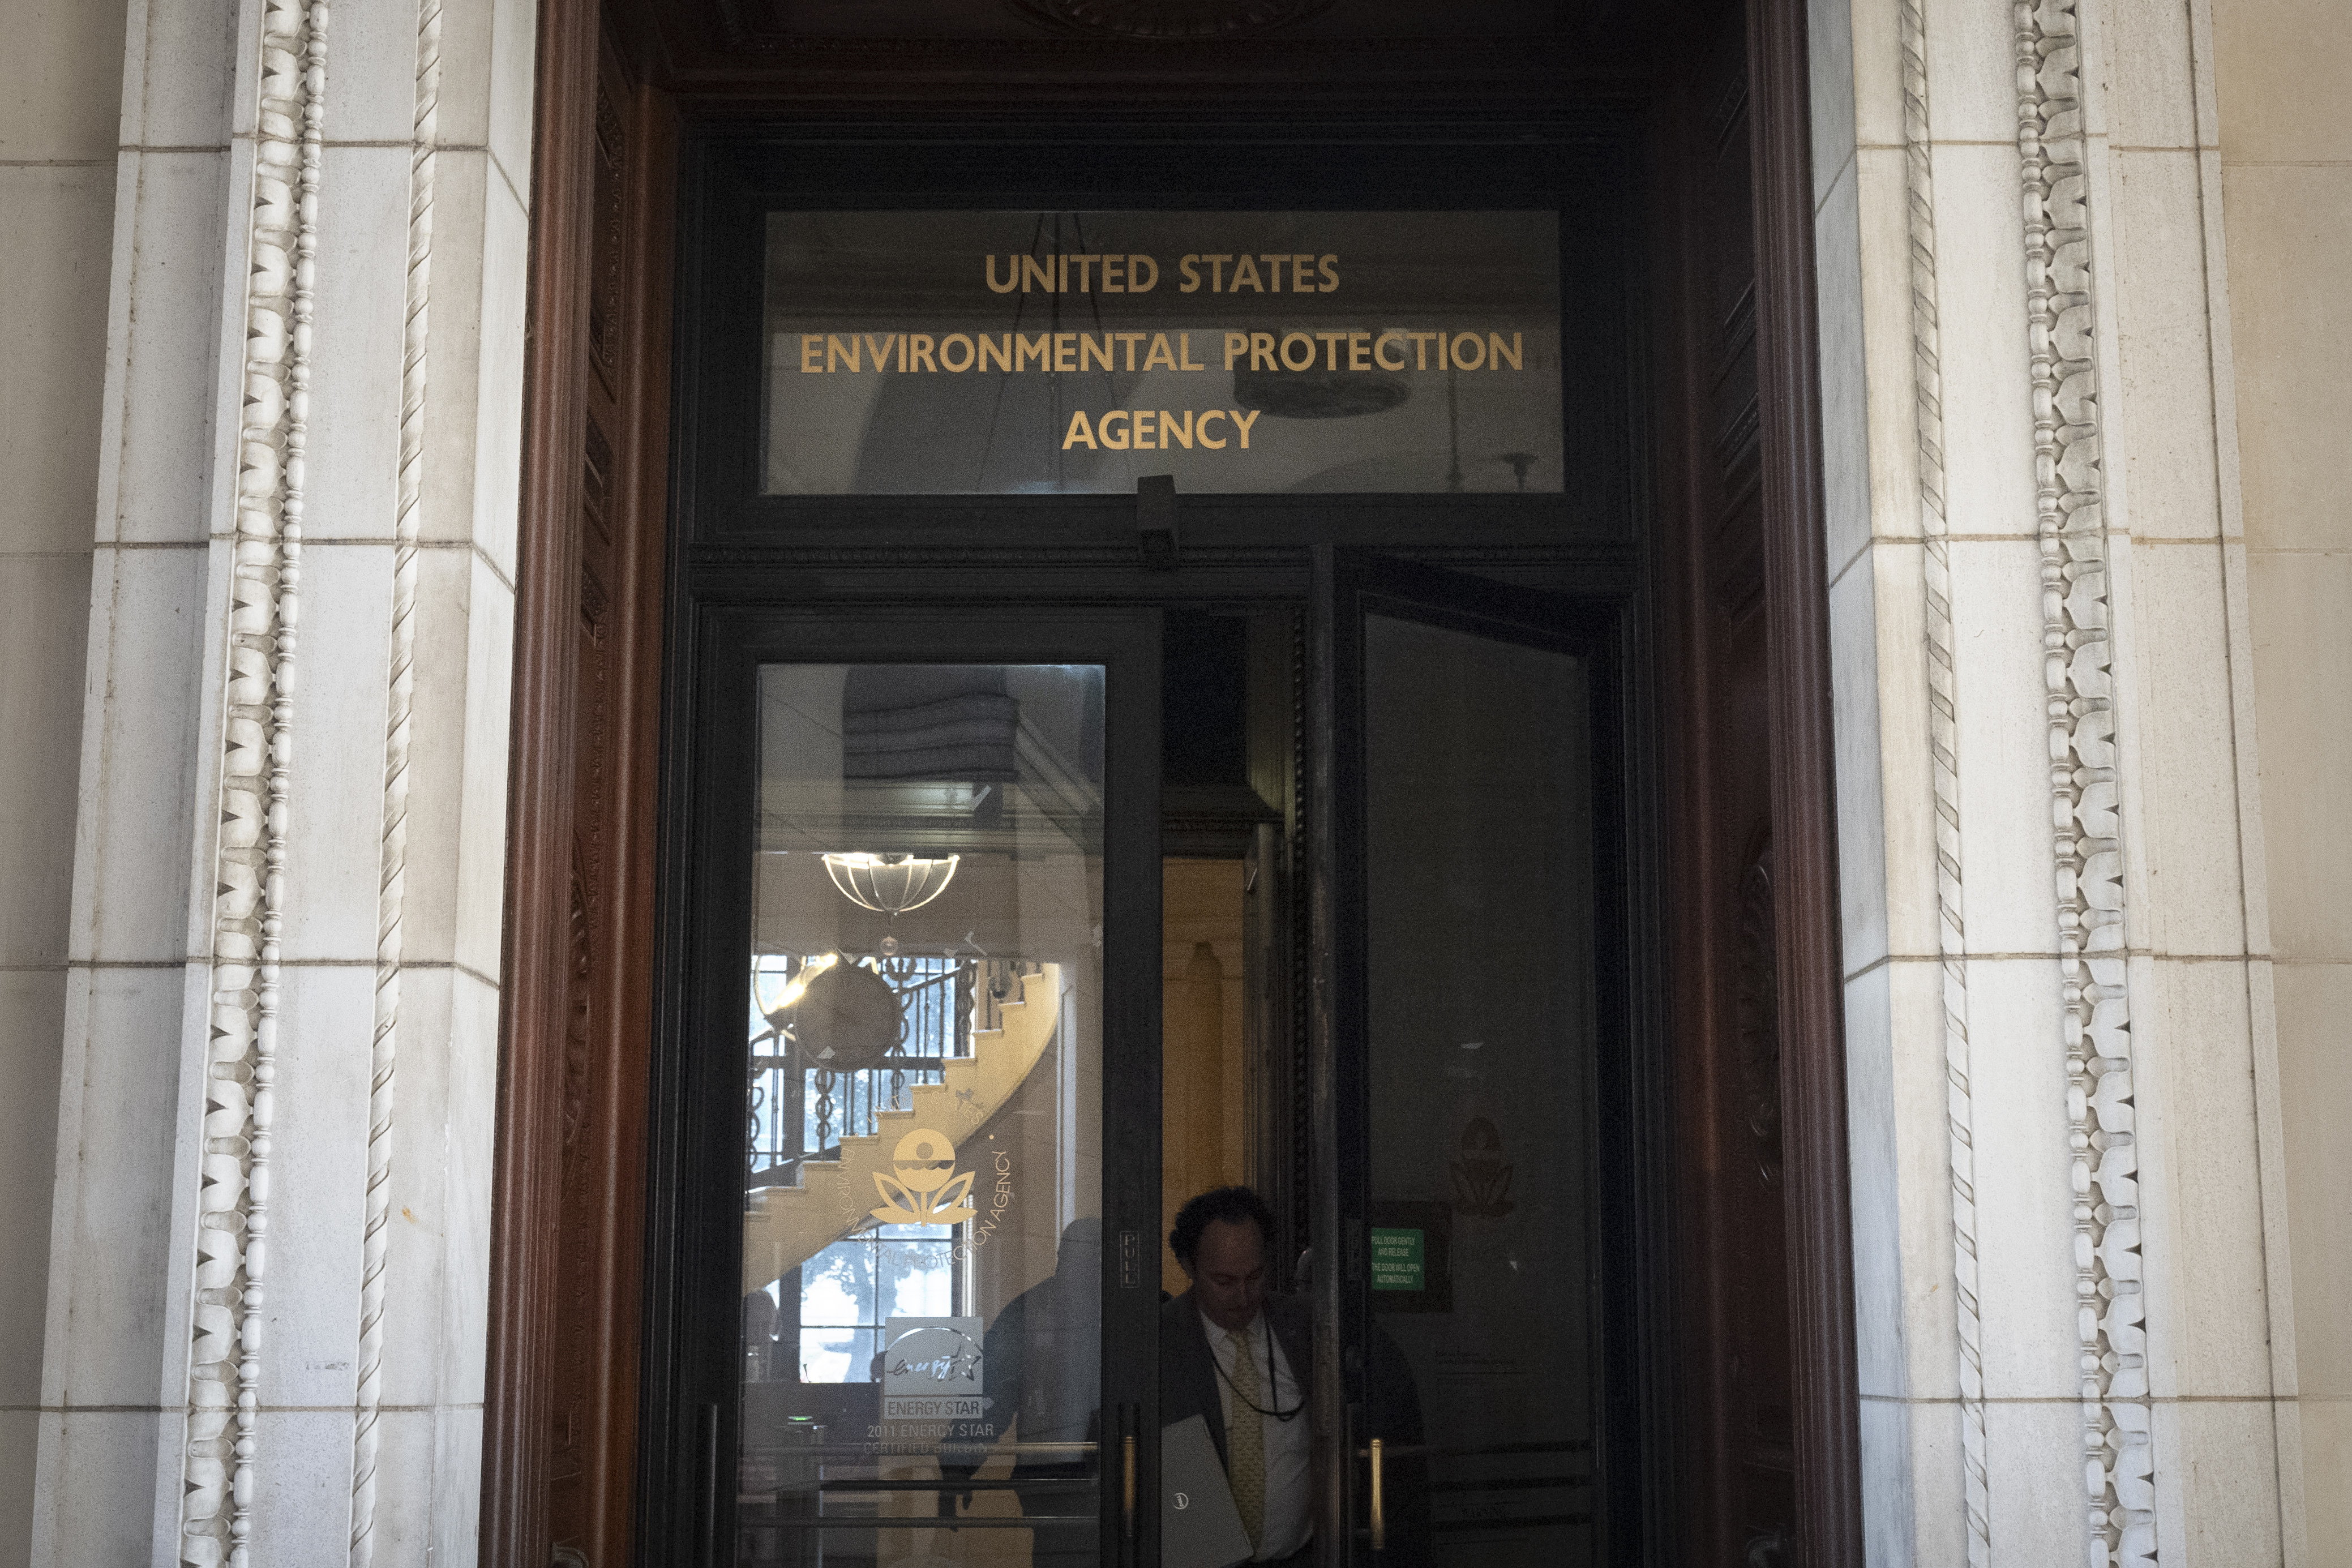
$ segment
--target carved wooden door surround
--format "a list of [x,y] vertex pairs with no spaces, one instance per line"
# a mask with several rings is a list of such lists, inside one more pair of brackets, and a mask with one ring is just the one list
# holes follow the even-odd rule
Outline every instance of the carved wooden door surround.
[[[544,0],[541,9],[499,1140],[494,1205],[481,1561],[512,1567],[633,1562],[645,1095],[649,1039],[662,582],[667,512],[673,187],[683,124],[752,112],[908,121],[938,112],[1078,107],[1235,115],[1542,112],[1567,88],[1646,103],[1655,147],[1651,365],[1657,458],[1654,565],[1668,913],[1681,1246],[1673,1263],[1700,1305],[1676,1328],[1675,1491],[1664,1509],[1690,1561],[1741,1562],[1770,1505],[1738,1481],[1770,1443],[1738,1451],[1734,1393],[1786,1386],[1788,1533],[1780,1562],[1861,1563],[1822,578],[1802,9],[1791,0],[1691,1],[1676,26],[1607,28],[1583,15],[1536,42],[1497,34],[1429,40],[1319,39],[1271,25],[1259,37],[1148,41],[1062,23],[1121,8],[1052,5],[1056,22],[973,40],[793,36],[769,0]],[[1738,1330],[1781,1352],[1729,1376],[1714,1356],[1733,1279],[1708,1236],[1733,1215],[1703,1173],[1734,1154],[1758,1171],[1758,1120],[1771,1120],[1784,1238],[1783,1319]],[[1750,986],[1746,1029],[1738,1005],[1742,935]],[[1309,20],[1339,6],[1261,6]],[[1731,61],[1701,45],[1746,37]],[[1759,962],[1777,978],[1767,1004],[1757,987]],[[1759,1067],[1767,1012],[1776,1058]]]

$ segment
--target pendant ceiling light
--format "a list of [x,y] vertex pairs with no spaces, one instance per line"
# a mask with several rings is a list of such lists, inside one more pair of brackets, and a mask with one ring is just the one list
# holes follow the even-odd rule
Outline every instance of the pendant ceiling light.
[[947,889],[956,872],[961,856],[933,858],[856,852],[824,853],[823,861],[833,884],[845,897],[866,910],[895,917],[930,902]]
[[1233,378],[1234,400],[1243,407],[1258,409],[1277,418],[1304,419],[1340,418],[1383,413],[1408,401],[1411,388],[1402,376],[1373,373],[1310,369],[1299,372],[1235,369]]

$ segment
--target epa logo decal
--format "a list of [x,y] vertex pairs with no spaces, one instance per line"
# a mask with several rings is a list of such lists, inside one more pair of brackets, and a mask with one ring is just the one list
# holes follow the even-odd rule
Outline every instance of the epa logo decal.
[[976,1174],[971,1172],[955,1173],[955,1146],[945,1135],[930,1129],[918,1129],[902,1138],[894,1153],[897,1178],[877,1172],[873,1178],[885,1203],[869,1213],[884,1224],[951,1225],[974,1218],[975,1208],[968,1200]]

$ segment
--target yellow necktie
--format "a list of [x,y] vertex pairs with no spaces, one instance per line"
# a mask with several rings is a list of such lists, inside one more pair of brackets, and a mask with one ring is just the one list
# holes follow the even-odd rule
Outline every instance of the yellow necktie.
[[1263,1423],[1259,1409],[1266,1405],[1258,1371],[1246,1333],[1227,1333],[1234,1348],[1234,1394],[1228,1424],[1228,1468],[1234,1500],[1254,1549],[1263,1534],[1265,1482]]

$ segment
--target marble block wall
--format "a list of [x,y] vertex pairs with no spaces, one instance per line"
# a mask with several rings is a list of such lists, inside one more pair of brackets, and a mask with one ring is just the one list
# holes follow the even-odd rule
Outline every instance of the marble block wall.
[[2263,766],[2255,749],[2256,618],[2250,634],[2211,27],[2205,1],[1936,5],[1925,0],[1816,0],[1811,14],[1822,360],[1844,889],[1856,1268],[1870,1559],[1880,1563],[2300,1563],[2320,1537],[2307,1534],[2289,1238],[2294,1199],[2271,975]]
[[2236,442],[2242,513],[2230,521],[2246,588],[2240,612],[2250,626],[2268,889],[2268,963],[2256,965],[2257,996],[2265,980],[2276,1037],[2286,1255],[2294,1332],[2279,1354],[2292,1367],[2310,1560],[2329,1562],[2352,1537],[2352,1156],[2343,1129],[2352,1100],[2352,837],[2343,826],[2352,765],[2352,303],[2346,291],[2352,250],[2352,127],[2336,105],[2352,73],[2352,23],[2332,0],[2212,0],[2210,27],[2217,114],[2200,137],[2200,157],[2218,165],[2234,374],[2219,388]]
[[477,1515],[535,14],[529,1],[93,0],[78,16],[115,9],[110,266],[102,319],[80,348],[102,384],[80,518],[47,525],[82,550],[77,717],[78,810],[64,855],[53,1164],[28,1558],[35,1563],[223,1562],[239,1539],[257,1564],[469,1560]]
[[12,47],[21,64],[0,79],[0,362],[8,367],[0,383],[0,1184],[12,1196],[0,1215],[0,1564],[24,1562],[30,1546],[59,1069],[76,806],[73,762],[79,752],[103,373],[124,18],[119,5],[47,0],[10,7]]

